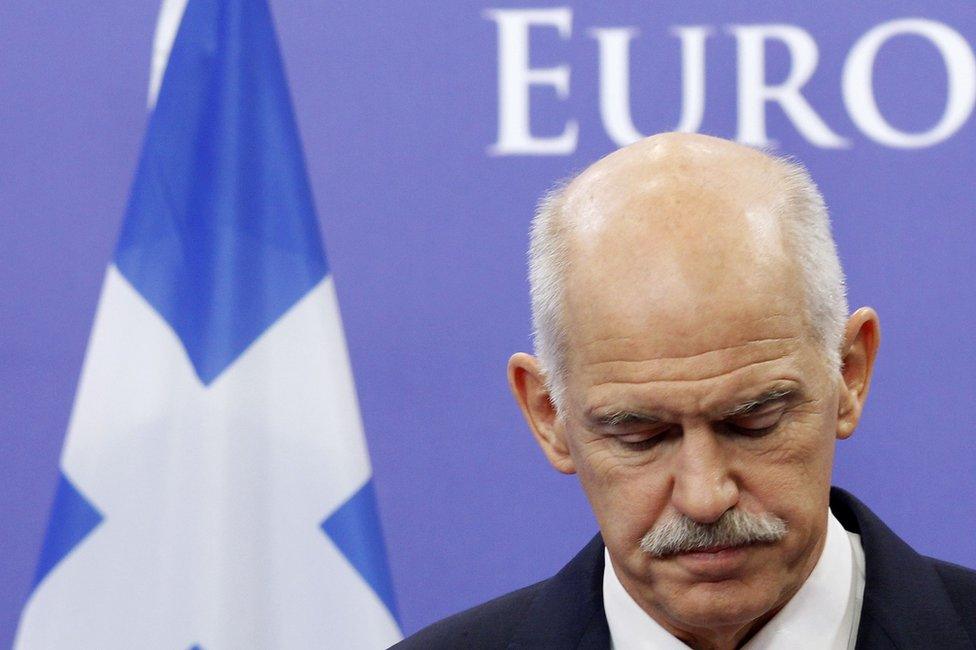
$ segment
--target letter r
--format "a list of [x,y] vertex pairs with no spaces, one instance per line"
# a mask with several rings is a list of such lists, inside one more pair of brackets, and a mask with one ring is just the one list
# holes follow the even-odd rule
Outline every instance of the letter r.
[[[732,25],[727,29],[736,36],[738,47],[738,141],[760,147],[769,143],[766,132],[765,105],[771,101],[777,102],[802,135],[813,144],[828,148],[843,148],[849,146],[848,141],[832,131],[801,94],[801,89],[813,74],[818,62],[817,44],[808,32],[796,26],[781,24],[762,25]],[[765,79],[765,41],[774,38],[785,44],[790,53],[791,65],[787,79],[779,85],[767,85]]]

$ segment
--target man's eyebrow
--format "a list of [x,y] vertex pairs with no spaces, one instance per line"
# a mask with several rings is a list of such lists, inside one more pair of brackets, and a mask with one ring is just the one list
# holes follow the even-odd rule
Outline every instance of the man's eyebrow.
[[629,411],[617,411],[596,416],[594,420],[598,425],[612,427],[627,424],[654,424],[662,422],[661,419],[647,414]]
[[[769,390],[754,398],[736,405],[727,410],[721,411],[718,418],[723,419],[741,416],[757,410],[769,403],[786,400],[795,396],[799,391],[793,388],[780,388]],[[632,424],[659,424],[667,420],[644,412],[625,410],[616,411],[593,414],[588,419],[598,426],[611,427]]]
[[721,418],[726,419],[748,414],[759,409],[763,406],[771,402],[782,401],[792,397],[798,392],[794,389],[772,389],[755,398],[739,404],[722,413]]

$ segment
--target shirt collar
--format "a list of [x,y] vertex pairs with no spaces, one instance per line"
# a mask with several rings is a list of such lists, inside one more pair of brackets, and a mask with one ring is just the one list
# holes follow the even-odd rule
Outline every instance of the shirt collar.
[[[790,601],[744,646],[742,650],[765,650],[786,647],[797,650],[845,650],[852,647],[855,639],[864,585],[863,556],[858,535],[846,531],[829,510],[825,545],[820,558],[810,575]],[[613,569],[609,553],[605,550],[605,563],[603,581],[603,599],[613,650],[687,650],[687,646],[668,632],[642,609],[625,590]]]

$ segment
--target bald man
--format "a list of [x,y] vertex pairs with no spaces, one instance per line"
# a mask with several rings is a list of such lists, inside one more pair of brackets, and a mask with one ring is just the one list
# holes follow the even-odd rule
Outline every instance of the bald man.
[[879,339],[878,315],[868,307],[849,313],[842,274],[821,195],[802,167],[731,142],[699,135],[662,133],[610,154],[544,198],[531,228],[530,269],[536,356],[518,353],[509,360],[509,384],[535,438],[555,470],[578,476],[599,524],[600,534],[556,576],[435,624],[402,643],[403,648],[817,649],[914,648],[973,649],[976,636],[976,572],[917,555],[853,497],[829,486],[835,442],[852,436],[866,399]]

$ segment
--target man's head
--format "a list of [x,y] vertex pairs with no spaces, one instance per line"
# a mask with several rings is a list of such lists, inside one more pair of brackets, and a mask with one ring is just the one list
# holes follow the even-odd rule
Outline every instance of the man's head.
[[619,578],[634,598],[665,627],[684,638],[741,638],[763,623],[792,596],[815,565],[823,545],[834,440],[852,434],[865,398],[879,336],[875,312],[863,308],[848,319],[842,276],[821,197],[801,167],[733,143],[700,135],[666,134],[649,138],[607,156],[543,200],[533,227],[530,270],[538,359],[521,353],[511,357],[509,372],[513,391],[550,462],[560,471],[578,474],[595,513]]

